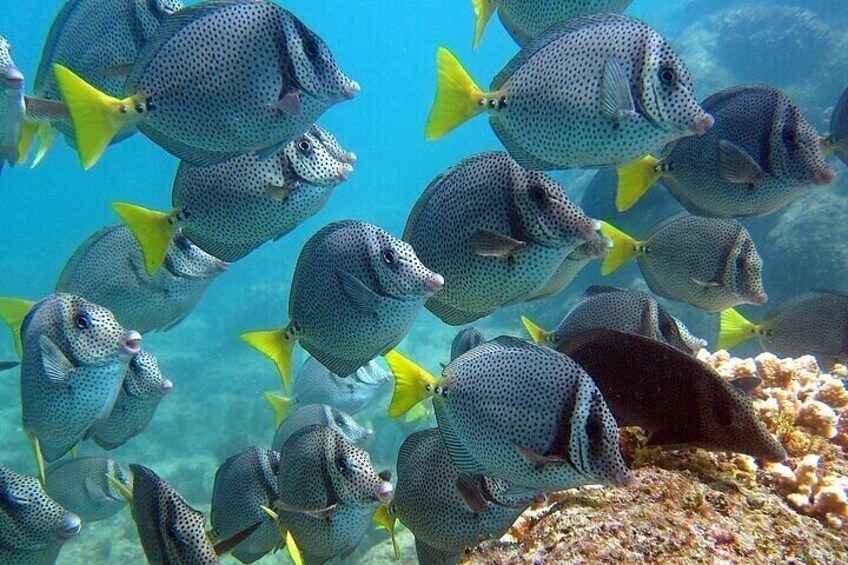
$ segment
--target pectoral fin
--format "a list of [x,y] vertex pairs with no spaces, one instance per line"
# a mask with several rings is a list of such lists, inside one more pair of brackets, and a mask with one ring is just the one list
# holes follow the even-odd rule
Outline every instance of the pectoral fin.
[[638,116],[628,78],[619,59],[611,56],[605,63],[601,91],[601,114],[616,124]]
[[703,281],[693,278],[689,279],[695,284],[701,287],[706,288],[714,288],[720,286],[720,283],[715,281]]
[[476,513],[480,513],[487,508],[488,502],[480,491],[475,477],[461,472],[457,477],[456,485],[457,491],[463,499],[468,508]]
[[312,517],[320,518],[325,516],[334,510],[339,505],[335,503],[325,508],[317,509],[303,509],[292,506],[277,499],[274,504],[274,508],[279,511],[282,511],[294,513],[300,513],[308,515]]
[[482,256],[487,257],[506,258],[511,256],[526,245],[526,242],[517,240],[510,237],[499,234],[486,230],[477,230],[471,237],[470,242],[476,254]]
[[355,309],[364,313],[376,313],[381,297],[368,287],[353,275],[344,270],[338,269],[336,273],[340,286],[344,294]]
[[739,184],[753,184],[766,174],[755,160],[743,149],[728,140],[721,140],[719,143],[719,157],[720,169],[723,176],[728,182]]
[[297,89],[293,89],[281,94],[280,97],[274,105],[275,108],[284,112],[292,116],[300,115],[301,111],[301,103],[299,91]]
[[50,338],[42,334],[39,338],[39,344],[42,360],[42,364],[46,376],[51,383],[58,384],[62,384],[66,383],[74,367],[64,354]]
[[516,448],[522,457],[539,469],[546,465],[559,465],[570,464],[570,462],[565,458],[557,456],[547,455],[542,455],[534,452],[527,448],[516,443]]

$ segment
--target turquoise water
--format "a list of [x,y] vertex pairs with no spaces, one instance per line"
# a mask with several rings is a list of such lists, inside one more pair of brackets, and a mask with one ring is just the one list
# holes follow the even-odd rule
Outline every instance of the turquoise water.
[[[281,241],[263,246],[216,279],[191,317],[171,331],[146,335],[143,346],[156,355],[175,387],[145,432],[109,455],[122,463],[139,462],[157,471],[198,508],[208,510],[214,473],[221,461],[247,445],[269,445],[273,434],[271,413],[261,394],[280,387],[274,366],[236,338],[243,331],[277,327],[285,322],[290,276],[303,243],[323,225],[341,219],[366,220],[400,236],[410,209],[434,176],[471,153],[502,148],[489,127],[479,118],[436,143],[424,141],[423,126],[433,97],[435,48],[448,45],[483,84],[496,74],[518,49],[494,17],[479,50],[472,52],[473,16],[470,1],[442,0],[411,2],[325,0],[321,2],[293,1],[284,4],[327,42],[343,70],[363,86],[356,99],[333,107],[318,121],[359,157],[350,180],[339,186],[325,208]],[[838,2],[635,1],[627,13],[647,20],[671,41],[692,70],[699,99],[733,84],[766,80],[789,93],[820,132],[825,132],[830,109],[846,84],[846,17]],[[94,231],[117,220],[108,203],[122,200],[167,210],[177,161],[140,134],[125,142],[112,147],[96,167],[84,173],[71,149],[59,140],[39,168],[5,168],[0,179],[4,205],[0,209],[0,294],[36,299],[50,293],[69,255]],[[838,234],[821,233],[810,213],[841,215],[847,208],[842,180],[769,218],[747,221],[766,263],[765,280],[771,304],[810,288],[840,284],[848,259],[832,247],[828,235],[843,243]],[[4,0],[0,13],[0,32],[12,42],[14,60],[31,85],[47,31],[62,1]],[[645,287],[634,264],[605,280],[591,265],[563,295],[523,307],[512,307],[476,324],[488,336],[522,333],[518,315],[530,311],[544,325],[553,326],[587,285],[597,283]],[[138,563],[143,556],[127,511],[110,521],[87,525],[79,536],[64,547],[58,563],[101,562],[123,559]],[[0,462],[20,472],[36,472],[20,423],[18,372],[12,370],[0,379]],[[807,8],[804,17],[783,16],[796,27],[762,20],[762,35],[785,39],[773,45],[752,37],[721,36],[721,12],[743,6],[777,5]],[[424,310],[400,349],[434,371],[446,359],[455,330]],[[423,424],[388,424],[378,408],[365,415],[377,431],[368,446],[379,468],[392,467],[395,450],[404,435]],[[718,319],[681,304],[668,304],[695,332],[714,343]],[[582,197],[594,171],[554,173],[574,198]],[[650,196],[658,209],[674,211],[678,205],[663,189],[654,189]],[[0,359],[14,358],[11,339],[0,339]],[[762,53],[782,54],[764,77]],[[800,232],[785,234],[785,224],[795,220]],[[845,167],[832,161],[839,179],[845,176]],[[85,444],[81,453],[99,453],[97,446]],[[828,195],[827,206],[815,203],[820,194]],[[299,367],[304,355],[298,348],[294,366]],[[808,268],[797,262],[798,257],[816,263]],[[780,245],[780,260],[769,261]],[[415,554],[406,546],[406,560]]]

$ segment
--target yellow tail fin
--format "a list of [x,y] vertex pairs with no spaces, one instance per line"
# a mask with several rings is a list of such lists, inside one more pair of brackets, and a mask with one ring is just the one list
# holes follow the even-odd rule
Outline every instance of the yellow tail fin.
[[554,333],[546,330],[545,330],[530,320],[530,319],[522,315],[521,319],[523,324],[531,337],[536,344],[549,344]]
[[53,68],[62,99],[66,104],[72,120],[80,160],[84,169],[89,169],[97,162],[115,135],[127,124],[140,118],[142,114],[136,111],[135,107],[138,100],[135,96],[120,100],[104,94],[86,82],[64,66],[55,64]]
[[428,418],[430,416],[430,412],[425,405],[419,403],[412,407],[406,414],[404,418],[404,423],[411,423]]
[[280,374],[284,390],[288,392],[290,387],[291,373],[291,361],[295,338],[285,329],[277,329],[279,330],[261,331],[244,333],[240,336],[242,340],[270,358],[274,361]]
[[142,250],[145,262],[146,271],[151,276],[156,273],[163,263],[169,246],[176,232],[178,225],[175,212],[165,213],[152,210],[124,202],[113,202],[112,207],[125,223],[136,238]]
[[35,461],[37,466],[38,472],[42,485],[46,485],[46,466],[41,447],[40,441],[34,432],[27,432],[28,437]]
[[623,264],[635,257],[638,253],[640,242],[606,222],[601,222],[601,232],[612,241],[612,247],[609,248],[602,265],[602,274],[607,275],[615,271]]
[[482,112],[485,108],[480,103],[486,95],[474,81],[455,56],[447,48],[439,47],[437,54],[437,88],[435,100],[430,112],[425,131],[426,140],[435,140],[442,137],[458,126]]
[[395,378],[395,386],[389,409],[389,417],[398,418],[406,413],[423,400],[432,396],[439,380],[401,354],[393,350],[384,356]]
[[619,212],[626,211],[638,202],[645,193],[658,179],[661,175],[657,171],[658,159],[649,155],[633,163],[618,168],[618,185],[616,199],[616,207]]
[[49,124],[42,123],[38,130],[37,135],[39,142],[38,148],[32,164],[32,168],[36,167],[43,159],[55,141],[58,131]]
[[22,355],[21,328],[23,321],[35,302],[23,299],[8,297],[0,297],[0,317],[9,327],[12,333],[16,351],[19,357]]
[[272,392],[267,392],[263,395],[274,411],[275,421],[275,429],[279,427],[281,423],[289,417],[293,403],[291,399]]
[[398,544],[395,535],[395,528],[396,518],[390,515],[386,504],[382,503],[377,509],[373,517],[373,521],[376,525],[385,529],[388,533],[391,539],[394,553],[394,558],[395,560],[399,559],[400,553]]
[[18,140],[17,149],[16,164],[20,165],[26,161],[30,152],[32,143],[40,129],[42,124],[30,121],[24,121],[21,128],[20,136]]
[[754,324],[741,315],[739,312],[731,308],[721,312],[720,317],[720,323],[719,340],[717,345],[718,349],[730,349],[739,345],[751,339],[757,335],[761,326]]
[[472,0],[476,20],[475,29],[475,35],[472,48],[477,49],[482,38],[485,29],[489,20],[496,9],[495,0]]

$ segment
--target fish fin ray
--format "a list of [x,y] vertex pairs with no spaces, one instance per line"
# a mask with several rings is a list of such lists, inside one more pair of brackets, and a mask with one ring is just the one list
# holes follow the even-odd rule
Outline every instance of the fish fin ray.
[[23,354],[21,335],[23,323],[35,302],[23,299],[8,297],[0,297],[0,317],[8,326],[12,332],[15,349],[19,357]]
[[468,324],[488,315],[492,312],[469,312],[458,309],[434,297],[430,297],[425,304],[426,308],[445,323],[449,325],[456,326]]
[[146,272],[150,276],[154,275],[163,264],[169,247],[179,226],[176,216],[176,211],[166,213],[123,202],[113,202],[111,206],[133,234],[141,248],[144,259]]
[[288,330],[284,329],[250,332],[242,333],[240,339],[271,359],[277,367],[280,375],[283,387],[286,392],[290,390],[292,354],[295,340]]
[[552,342],[553,332],[545,330],[523,315],[521,321],[535,344],[548,344]]
[[444,412],[444,409],[440,402],[433,402],[434,407],[439,430],[446,449],[452,461],[457,468],[459,472],[474,475],[485,475],[486,471],[481,464],[477,462],[457,436]]
[[471,236],[470,243],[477,255],[485,257],[492,257],[505,259],[511,257],[521,249],[527,245],[526,241],[522,241],[487,230],[477,230]]
[[395,384],[388,415],[392,418],[398,418],[408,412],[413,406],[433,395],[433,390],[439,381],[432,375],[396,350],[391,350],[384,357],[395,379]]
[[496,115],[489,118],[490,125],[498,138],[514,160],[521,166],[526,169],[536,171],[544,171],[557,169],[562,167],[543,160],[530,153],[514,139],[502,124]]
[[473,7],[475,15],[475,33],[472,46],[475,51],[478,48],[483,36],[486,27],[492,15],[497,8],[495,0],[472,0]]
[[618,168],[618,175],[616,199],[615,203],[617,211],[622,212],[634,206],[644,195],[651,186],[662,176],[658,171],[659,160],[650,154],[635,162]]
[[341,269],[336,269],[336,277],[343,293],[347,298],[353,308],[360,312],[368,314],[376,314],[379,306],[381,297],[361,281],[357,277],[346,271]]
[[292,399],[272,392],[265,392],[264,396],[274,411],[275,428],[279,428],[280,424],[286,420],[290,415],[293,403]]
[[608,58],[604,65],[601,89],[601,114],[616,124],[638,117],[629,80],[625,73],[620,60],[614,56]]
[[440,46],[437,52],[437,88],[434,102],[429,115],[425,130],[425,139],[434,140],[441,138],[454,129],[484,111],[480,103],[485,94],[465,69],[454,54],[446,48]]
[[469,509],[476,513],[481,513],[489,506],[488,502],[480,491],[476,478],[470,475],[463,473],[459,473],[456,482],[456,489]]
[[604,236],[610,239],[613,243],[602,263],[602,274],[607,275],[612,273],[625,263],[637,256],[638,253],[637,248],[639,242],[619,229],[606,222],[601,222],[601,230]]
[[381,503],[373,517],[373,522],[378,526],[386,530],[391,540],[394,554],[394,559],[398,560],[400,556],[399,546],[395,536],[395,532],[396,518],[389,514],[386,503]]
[[47,379],[54,384],[65,384],[70,377],[70,373],[75,369],[73,365],[55,343],[46,335],[43,334],[39,336],[39,346],[42,364]]
[[719,143],[719,158],[720,170],[724,179],[731,183],[738,184],[754,184],[766,174],[760,166],[746,151],[730,141],[722,139]]
[[755,337],[759,326],[749,321],[736,310],[732,308],[721,311],[720,318],[720,325],[718,345],[717,346],[719,350],[726,350],[731,349]]

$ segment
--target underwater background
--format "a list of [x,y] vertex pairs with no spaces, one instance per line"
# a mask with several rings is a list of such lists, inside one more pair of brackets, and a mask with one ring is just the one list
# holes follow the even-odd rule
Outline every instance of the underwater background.
[[[282,2],[327,42],[344,71],[363,86],[355,101],[331,109],[318,121],[359,157],[352,176],[337,188],[324,209],[281,240],[262,246],[215,280],[191,316],[170,331],[145,335],[143,347],[156,355],[166,376],[175,384],[144,433],[108,454],[122,464],[141,462],[171,483],[195,507],[208,512],[215,470],[225,459],[249,445],[269,446],[274,433],[272,412],[262,395],[281,386],[275,367],[238,339],[239,333],[285,323],[290,279],[302,244],[322,226],[342,218],[369,221],[400,237],[410,209],[435,175],[475,152],[503,149],[491,129],[477,120],[437,143],[424,141],[423,126],[433,97],[435,48],[442,45],[452,48],[474,77],[493,77],[519,49],[499,24],[490,25],[480,49],[472,51],[473,11],[469,0],[433,0],[429,2],[323,0]],[[848,13],[842,0],[667,0],[635,0],[626,13],[647,21],[668,39],[692,72],[698,99],[739,83],[766,83],[786,91],[819,132],[825,132],[833,106],[848,83]],[[95,169],[83,171],[73,150],[59,141],[38,168],[5,168],[0,179],[0,294],[37,300],[50,293],[70,254],[95,230],[118,221],[108,203],[121,199],[159,210],[169,208],[171,186],[178,161],[140,134],[111,148]],[[844,289],[848,266],[848,170],[832,159],[838,178],[768,217],[744,220],[764,260],[764,281],[771,305],[815,287]],[[660,220],[682,209],[667,191],[653,188],[637,207],[621,215],[614,210],[615,171],[579,170],[552,174],[591,217],[613,221],[629,233],[642,234]],[[544,327],[554,327],[588,285],[603,284],[646,289],[635,263],[609,277],[601,277],[599,264],[591,263],[562,295],[502,310],[474,325],[488,337],[504,334],[524,335],[519,316],[528,315]],[[0,9],[0,30],[12,43],[15,62],[30,82],[34,77],[47,31],[63,1],[4,0]],[[110,520],[90,524],[62,550],[57,563],[143,562],[143,555],[128,511]],[[21,424],[18,370],[0,373],[0,462],[20,472],[34,474],[36,470]],[[457,332],[423,309],[399,349],[432,371],[448,360],[450,341]],[[403,437],[431,422],[390,422],[386,415],[389,389],[381,403],[356,417],[376,430],[366,445],[378,469],[391,468]],[[687,305],[658,299],[714,350],[719,318]],[[350,561],[378,558],[364,555],[374,543],[382,543],[381,559],[389,555],[385,533],[375,531],[361,545]],[[11,337],[0,339],[0,359],[15,358]],[[739,310],[758,321],[765,312],[746,305]],[[757,354],[760,347],[752,342],[735,354]],[[82,445],[81,454],[103,452],[90,442]],[[263,563],[286,560],[285,551],[263,559]],[[404,562],[415,555],[405,537]],[[305,357],[296,347],[295,372]]]

